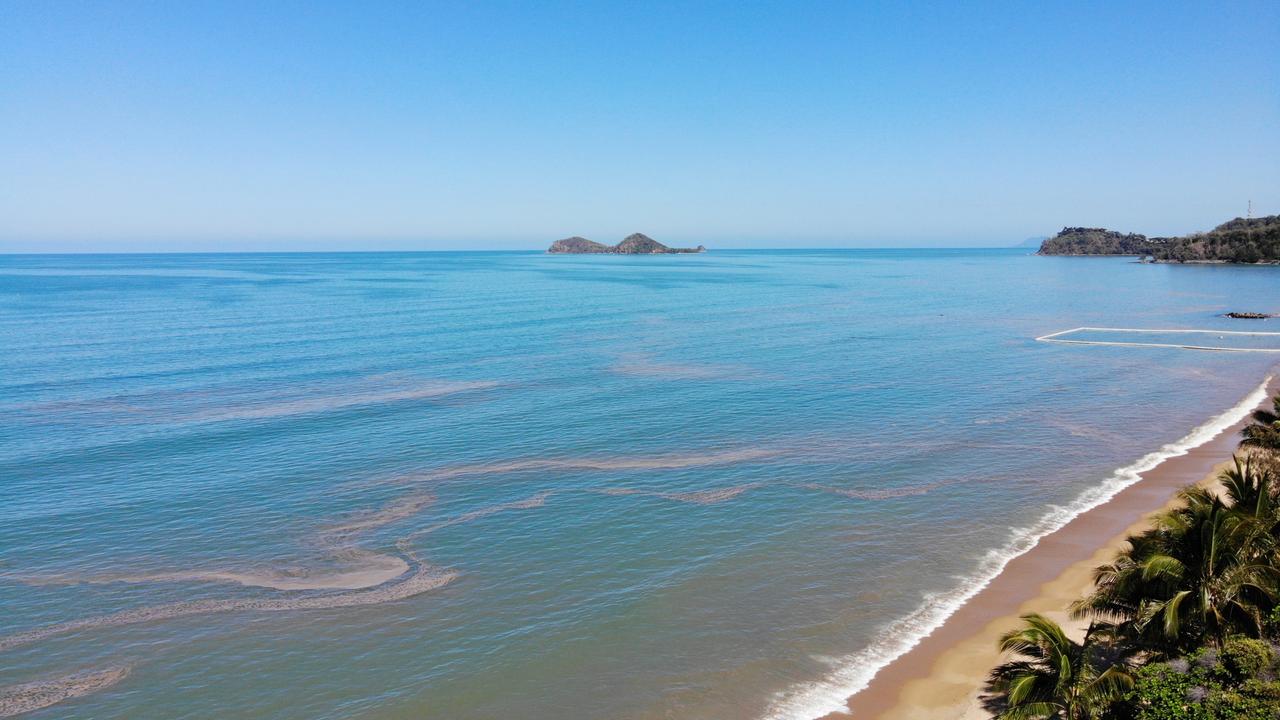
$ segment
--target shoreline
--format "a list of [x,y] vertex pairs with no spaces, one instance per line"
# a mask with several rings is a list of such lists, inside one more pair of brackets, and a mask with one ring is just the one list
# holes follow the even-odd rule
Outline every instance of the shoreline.
[[[864,688],[846,698],[842,708],[818,715],[825,720],[839,720],[850,717],[889,720],[976,720],[990,717],[978,700],[988,672],[1001,660],[995,645],[1000,634],[1018,625],[1018,615],[1037,611],[1074,628],[1067,620],[1066,605],[1090,588],[1092,569],[1111,558],[1126,536],[1146,526],[1149,517],[1169,506],[1180,487],[1214,480],[1223,463],[1229,462],[1249,413],[1280,391],[1280,377],[1270,376],[1265,382],[1265,394],[1235,421],[1217,431],[1213,436],[1143,469],[1144,458],[1132,464],[1138,479],[1115,491],[1110,497],[1069,519],[1064,525],[1040,537],[1033,547],[1007,561],[1000,571],[928,634],[877,671]],[[1242,406],[1252,393],[1240,403],[1208,420],[1198,431]],[[1183,443],[1197,434],[1195,430],[1176,444]]]

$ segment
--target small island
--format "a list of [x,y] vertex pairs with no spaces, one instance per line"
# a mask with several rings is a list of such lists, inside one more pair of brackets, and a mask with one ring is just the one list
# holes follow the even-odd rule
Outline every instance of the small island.
[[1127,234],[1101,228],[1068,227],[1042,243],[1038,255],[1107,255],[1136,256],[1156,262],[1173,263],[1230,263],[1263,264],[1280,263],[1280,214],[1258,218],[1237,218],[1222,224],[1210,231],[1169,238],[1149,238],[1144,235],[1132,233]]
[[556,254],[675,254],[702,253],[707,250],[701,244],[695,248],[670,248],[641,233],[634,233],[615,246],[609,246],[577,236],[555,241],[546,252]]

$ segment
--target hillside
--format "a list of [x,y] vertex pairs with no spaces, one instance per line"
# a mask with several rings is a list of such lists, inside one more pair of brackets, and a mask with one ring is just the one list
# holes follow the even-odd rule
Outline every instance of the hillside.
[[1280,215],[1249,219],[1235,218],[1207,232],[1168,238],[1149,238],[1140,234],[1126,234],[1101,228],[1068,227],[1042,244],[1039,253],[1043,255],[1127,255],[1149,257],[1158,262],[1190,262],[1267,263],[1280,262]]
[[1101,228],[1067,227],[1053,237],[1048,239],[1041,244],[1039,253],[1045,255],[1129,255],[1142,256],[1151,254],[1154,246],[1152,241],[1140,234],[1126,234]]
[[1280,262],[1280,214],[1261,218],[1247,219],[1237,218],[1222,224],[1210,231],[1180,237],[1154,240],[1158,244],[1158,250],[1153,256],[1158,260],[1172,262],[1224,262],[1241,263]]

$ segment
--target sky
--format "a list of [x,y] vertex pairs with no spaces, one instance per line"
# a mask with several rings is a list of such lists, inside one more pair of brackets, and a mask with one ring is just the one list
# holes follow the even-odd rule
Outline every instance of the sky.
[[0,251],[101,251],[538,249],[571,234],[611,243],[637,230],[669,244],[719,247],[1007,246],[1075,224],[1166,236],[1207,229],[1234,216],[1280,213],[1280,2],[921,3],[915,2],[452,2],[65,2],[0,0]]

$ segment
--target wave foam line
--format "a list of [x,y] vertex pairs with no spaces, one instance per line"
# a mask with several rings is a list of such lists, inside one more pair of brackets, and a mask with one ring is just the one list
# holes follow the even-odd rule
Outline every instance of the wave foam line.
[[912,649],[939,627],[957,610],[995,579],[1012,560],[1034,548],[1041,539],[1063,527],[1076,517],[1107,502],[1124,489],[1140,481],[1142,475],[1170,458],[1181,456],[1211,440],[1246,417],[1268,397],[1267,388],[1273,377],[1268,376],[1259,386],[1233,407],[1194,429],[1184,437],[1144,456],[1132,464],[1119,468],[1100,486],[1088,489],[1066,506],[1053,506],[1032,525],[1013,529],[1006,544],[985,554],[974,572],[957,587],[945,592],[926,594],[922,603],[911,613],[886,625],[867,648],[839,659],[839,667],[824,679],[800,684],[777,694],[764,717],[768,720],[812,720],[837,712],[847,712],[847,698],[866,688],[879,671]]
[[426,564],[420,564],[416,571],[399,582],[388,583],[370,589],[336,594],[293,598],[270,599],[258,598],[196,600],[138,608],[105,615],[63,622],[0,638],[0,651],[4,651],[50,638],[79,631],[116,627],[183,617],[237,611],[274,612],[358,607],[386,603],[409,598],[447,585],[457,577],[456,571],[443,571]]
[[0,718],[23,714],[51,706],[58,703],[102,690],[117,684],[129,675],[132,667],[122,666],[97,671],[77,673],[52,680],[37,681],[0,689]]

